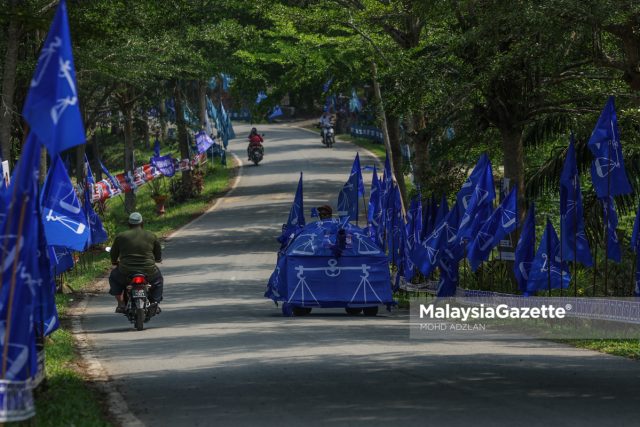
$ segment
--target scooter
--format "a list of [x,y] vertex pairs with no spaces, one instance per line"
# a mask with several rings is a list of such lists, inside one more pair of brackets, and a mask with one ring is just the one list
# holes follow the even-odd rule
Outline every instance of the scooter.
[[332,146],[335,142],[335,135],[334,128],[331,126],[324,126],[321,128],[322,140],[323,144],[329,148],[333,147]]
[[257,166],[262,160],[264,156],[264,148],[261,146],[257,147],[254,147],[250,149],[249,156],[250,160]]

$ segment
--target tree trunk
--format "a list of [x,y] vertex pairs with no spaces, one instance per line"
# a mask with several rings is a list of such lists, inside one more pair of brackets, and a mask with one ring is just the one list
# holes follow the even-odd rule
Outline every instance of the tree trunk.
[[[3,71],[2,88],[0,100],[0,146],[2,153],[3,160],[8,160],[11,165],[14,163],[11,154],[11,131],[13,119],[14,100],[14,96],[16,85],[16,74],[18,58],[18,53],[21,31],[17,18],[9,19],[9,24],[7,32],[6,49]],[[10,3],[11,10],[14,12],[19,0],[12,0]]]
[[92,137],[92,149],[93,157],[94,161],[92,167],[92,171],[94,172],[95,178],[97,182],[102,180],[102,169],[99,165],[97,160],[101,158],[100,147],[99,149],[98,135],[97,137],[98,132],[95,132]]
[[523,128],[501,128],[500,131],[502,138],[503,159],[504,169],[504,177],[510,180],[509,188],[513,188],[516,184],[518,195],[517,193],[518,204],[517,204],[519,220],[522,221],[526,215],[525,194],[524,154],[523,140],[522,142]]
[[142,117],[139,119],[142,120],[143,130],[144,147],[148,150],[150,147],[150,131],[148,119],[146,112],[144,112]]
[[[380,119],[387,155],[390,161],[391,171],[396,181],[398,181],[394,166],[393,154],[391,148],[388,128],[380,87],[377,78],[377,67],[375,62],[371,62],[372,74],[372,78],[375,97],[378,104],[377,111],[378,118]],[[403,214],[405,211],[404,202],[401,198]]]
[[207,84],[203,81],[198,81],[198,96],[199,116],[199,120],[201,129],[206,129],[206,121],[207,117],[206,106],[206,94]]
[[[187,130],[183,112],[183,99],[180,87],[180,83],[176,82],[174,89],[174,93],[176,117],[177,135],[181,157],[183,159],[189,159],[189,143]],[[191,194],[192,192],[191,170],[186,170],[182,172],[182,183],[185,194]]]
[[[134,131],[133,116],[134,103],[132,99],[131,89],[127,87],[118,99],[119,106],[124,119],[124,173],[133,179],[134,161],[134,152],[133,135]],[[130,213],[136,210],[136,197],[135,192],[131,191],[125,193],[125,211]]]
[[400,137],[400,118],[389,113],[385,113],[387,118],[389,141],[392,154],[393,166],[402,198],[402,199],[406,204],[407,198],[407,193],[403,170],[403,160]]
[[[426,124],[424,114],[414,114],[410,120],[409,132],[413,146],[414,151],[413,164],[413,168],[414,178],[419,190],[430,190],[428,184],[431,166],[429,162],[429,134],[426,129]],[[432,189],[435,196],[440,196],[437,189]]]
[[167,140],[167,127],[168,129],[167,120],[167,112],[165,103],[164,99],[161,99],[159,105],[159,109],[160,131],[160,139],[163,143]]

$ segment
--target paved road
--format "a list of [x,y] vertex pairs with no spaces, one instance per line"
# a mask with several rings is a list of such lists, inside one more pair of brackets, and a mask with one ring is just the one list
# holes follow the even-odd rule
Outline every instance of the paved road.
[[[397,312],[373,318],[349,318],[340,310],[319,310],[306,318],[283,318],[273,303],[262,298],[266,281],[274,266],[277,246],[274,239],[287,215],[300,169],[305,172],[305,202],[307,209],[333,198],[348,175],[355,148],[342,142],[332,150],[322,148],[318,138],[305,131],[283,126],[268,126],[260,129],[266,133],[266,159],[259,167],[245,166],[237,189],[214,210],[200,218],[166,242],[164,269],[166,284],[164,312],[150,323],[145,331],[135,332],[123,317],[113,315],[114,303],[106,293],[91,299],[83,323],[97,355],[138,418],[150,426],[352,425],[511,426],[630,426],[639,424],[640,363],[546,342],[524,341],[496,342],[429,342],[410,340],[406,314]],[[232,142],[233,151],[244,159],[244,141]],[[246,134],[249,128],[240,125],[238,135]],[[371,164],[373,160],[365,155],[362,164]]]

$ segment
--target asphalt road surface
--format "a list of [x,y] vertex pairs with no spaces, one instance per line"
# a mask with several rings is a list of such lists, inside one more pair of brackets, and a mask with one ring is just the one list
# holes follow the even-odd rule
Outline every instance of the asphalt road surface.
[[[305,209],[336,200],[340,186],[347,179],[356,147],[340,141],[333,149],[324,148],[315,134],[288,126],[264,126],[266,154],[261,166],[247,165],[245,137],[250,127],[237,126],[238,139],[231,142],[230,149],[244,161],[238,187],[214,209],[169,239],[164,250],[165,299],[162,314],[152,320],[144,331],[136,332],[123,316],[114,314],[115,301],[106,293],[95,296],[89,302],[83,322],[96,355],[137,417],[148,426],[313,426],[374,425],[389,426],[631,426],[640,424],[640,363],[544,341],[433,342],[410,339],[407,313],[383,311],[377,318],[347,317],[342,310],[317,310],[304,318],[284,318],[271,301],[263,298],[266,282],[274,267],[278,245],[275,239],[288,213],[300,171],[305,173]],[[373,159],[361,151],[362,165],[373,165]]]

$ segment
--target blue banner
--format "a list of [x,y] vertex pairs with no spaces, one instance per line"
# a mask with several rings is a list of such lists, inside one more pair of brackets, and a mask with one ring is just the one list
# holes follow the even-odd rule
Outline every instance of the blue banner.
[[310,307],[329,307],[334,306],[392,304],[389,269],[386,257],[378,245],[371,241],[365,230],[350,224],[343,226],[338,221],[328,220],[313,223],[306,226],[286,249],[269,281],[265,297],[292,304]]
[[76,192],[60,157],[56,155],[50,169],[43,189],[41,201],[42,209],[42,220],[44,224],[47,243],[51,245],[64,246],[77,251],[83,251],[90,236],[90,232],[84,212],[77,197]]
[[352,125],[349,127],[350,135],[353,137],[368,139],[370,139],[380,143],[384,143],[384,136],[382,130],[376,127],[370,126],[364,126]]
[[79,104],[69,28],[65,1],[61,0],[59,4],[48,34],[40,54],[23,109],[23,115],[30,126],[30,131],[37,135],[40,143],[44,144],[52,158],[64,150],[85,143],[85,133]]
[[153,157],[150,159],[150,163],[157,169],[159,170],[161,174],[167,177],[171,177],[175,175],[176,170],[175,159],[170,155],[165,155],[167,156]]

